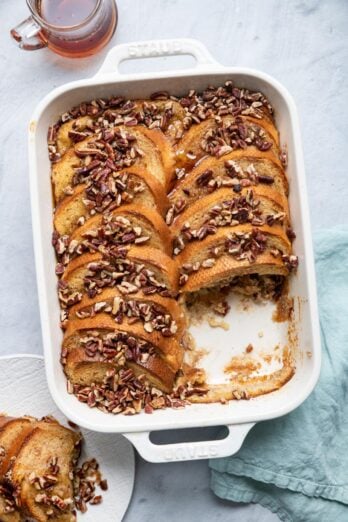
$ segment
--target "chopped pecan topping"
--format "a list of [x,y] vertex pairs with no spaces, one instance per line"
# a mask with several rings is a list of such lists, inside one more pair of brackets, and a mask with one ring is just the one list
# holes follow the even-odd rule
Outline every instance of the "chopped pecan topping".
[[145,294],[152,293],[158,293],[164,297],[169,297],[171,293],[164,283],[159,281],[151,270],[145,268],[142,264],[131,261],[125,258],[126,252],[117,247],[114,250],[113,247],[108,247],[105,259],[88,265],[88,272],[84,279],[84,286],[89,297],[94,297],[101,292],[102,288],[116,286],[123,294],[130,294],[142,290]]
[[211,169],[207,169],[201,174],[197,177],[196,181],[196,185],[200,187],[205,186],[207,186],[210,181],[211,181],[213,176],[213,172]]
[[66,265],[76,256],[86,252],[94,253],[96,252],[107,253],[110,246],[118,246],[134,244],[138,245],[146,243],[150,238],[143,230],[140,226],[133,225],[127,217],[120,215],[104,214],[100,225],[94,229],[87,230],[80,241],[74,240],[69,241],[69,237],[64,235],[59,237],[55,231],[54,236],[55,238],[53,242],[55,247],[59,263],[56,268],[57,275],[62,274]]
[[81,466],[75,470],[74,477],[74,499],[76,508],[83,513],[87,511],[87,504],[94,505],[99,505],[102,501],[102,497],[100,494],[96,494],[98,486],[103,492],[109,488],[106,480],[102,478],[98,462],[94,459],[90,459],[82,464]]
[[180,103],[191,118],[191,122],[198,123],[210,117],[219,116],[224,116],[230,114],[234,116],[240,115],[248,115],[259,119],[267,115],[272,116],[273,110],[270,104],[264,95],[258,92],[252,92],[246,89],[239,89],[235,87],[232,81],[227,81],[224,86],[216,87],[210,86],[201,93],[191,90],[186,97],[180,98]]
[[118,368],[124,366],[127,361],[134,361],[139,362],[146,361],[149,357],[155,353],[154,347],[149,343],[141,339],[136,338],[124,332],[115,332],[106,334],[102,334],[90,330],[85,336],[80,339],[80,344],[84,349],[88,357],[95,358],[102,361],[117,363]]
[[180,408],[185,405],[185,401],[175,391],[169,395],[156,388],[147,381],[145,375],[140,375],[136,377],[131,369],[121,369],[120,371],[112,370],[108,371],[103,383],[91,386],[73,385],[73,392],[77,397],[79,401],[89,404],[92,407],[96,407],[102,411],[115,414],[120,413],[131,415],[138,413],[143,409],[147,413],[152,413],[153,410],[160,409],[167,407]]
[[51,506],[56,508],[60,511],[65,511],[71,507],[73,503],[73,498],[66,498],[64,499],[57,494],[51,495],[47,493],[38,493],[35,497],[35,502],[39,504],[43,504],[47,506]]
[[200,144],[203,151],[213,156],[220,157],[233,151],[240,148],[244,149],[251,145],[255,146],[262,151],[266,151],[272,147],[272,142],[268,141],[267,136],[263,128],[255,124],[244,123],[241,117],[237,116],[234,121],[222,121],[218,123],[216,128],[209,129],[204,136]]
[[145,330],[149,332],[158,331],[167,337],[175,334],[177,330],[177,324],[168,313],[158,305],[154,303],[149,303],[132,299],[126,299],[116,296],[113,301],[105,302],[98,302],[75,313],[80,318],[92,317],[101,312],[109,313],[114,316],[116,323],[121,324],[126,319],[130,322],[142,321]]
[[244,233],[238,232],[229,234],[225,242],[225,252],[235,257],[239,260],[247,259],[251,263],[255,262],[257,256],[265,250],[267,242],[267,237],[261,231],[254,229],[249,233]]
[[280,212],[267,214],[260,209],[260,200],[254,194],[253,190],[248,190],[245,194],[223,201],[216,205],[206,212],[206,218],[198,228],[192,228],[189,222],[185,223],[179,234],[174,241],[174,255],[179,254],[185,247],[188,242],[195,240],[202,240],[210,234],[215,234],[218,227],[235,226],[240,224],[249,223],[255,226],[261,226],[265,224],[271,226],[275,223],[282,223],[285,217],[285,212]]
[[[87,295],[93,298],[107,287],[117,287],[120,295],[77,310],[76,315],[80,318],[90,317],[103,312],[109,313],[118,324],[140,322],[147,333],[160,332],[165,338],[177,333],[177,324],[163,308],[133,296],[140,291],[145,295],[157,294],[173,297],[161,277],[151,270],[127,258],[128,245],[140,245],[149,241],[148,234],[123,216],[112,216],[112,210],[132,200],[146,188],[136,175],[124,171],[144,156],[134,126],[141,125],[166,132],[171,140],[178,141],[191,126],[214,117],[215,126],[206,132],[200,144],[203,153],[219,158],[235,150],[253,146],[263,152],[273,148],[273,140],[259,124],[258,119],[272,121],[273,111],[266,97],[261,93],[236,88],[230,80],[223,87],[210,86],[201,93],[191,90],[185,97],[175,97],[164,91],[154,92],[150,100],[132,101],[120,96],[83,103],[62,115],[60,121],[48,130],[48,149],[52,164],[60,159],[57,137],[60,126],[70,120],[68,136],[74,146],[79,163],[74,169],[73,185],[64,188],[67,195],[73,193],[75,184],[86,184],[83,202],[87,210],[78,220],[79,226],[96,213],[104,214],[97,228],[86,231],[81,239],[75,240],[54,233],[52,240],[58,259],[56,272],[59,277],[70,260],[84,252],[100,252],[101,260],[89,264],[83,283]],[[221,255],[229,255],[252,264],[266,248],[269,237],[256,227],[284,222],[284,212],[268,211],[250,187],[260,184],[271,185],[278,180],[268,174],[262,163],[255,158],[254,163],[239,158],[219,163],[219,170],[205,169],[188,188],[184,187],[167,211],[166,222],[170,226],[177,216],[186,209],[190,198],[194,199],[220,188],[230,188],[232,196],[209,209],[200,221],[186,222],[175,241],[173,255],[178,255],[189,241],[202,240],[220,227],[231,227],[249,222],[254,228],[248,233],[232,232],[197,260],[182,266],[179,284],[184,286],[191,275],[202,269],[212,269]],[[130,361],[145,362],[156,353],[152,344],[122,331],[107,333],[90,330],[81,339],[81,346],[89,358],[111,363],[116,369],[108,370],[103,383],[85,386],[68,383],[68,391],[75,394],[80,401],[106,412],[132,415],[142,410],[150,414],[156,409],[182,407],[189,396],[207,394],[207,388],[188,383],[167,394],[153,387],[143,375],[135,375],[128,365]],[[101,480],[95,460],[82,466],[75,485],[75,501],[77,509],[84,512],[89,504],[99,504],[103,498],[95,492],[95,484],[107,490],[107,483]],[[38,490],[37,501],[44,504],[54,513],[71,502],[50,494],[57,480],[58,464],[54,462],[46,475],[39,477],[31,475],[32,485]],[[64,326],[68,319],[68,308],[82,299],[81,292],[72,291],[61,278],[57,286],[62,310],[61,321]],[[188,174],[183,166],[200,158],[194,149],[186,151],[177,146],[175,175],[179,181]],[[270,254],[280,259],[291,269],[296,269],[298,258],[273,248]],[[275,278],[261,283],[270,295],[274,295],[279,285]],[[251,275],[241,281],[233,280],[230,285],[258,287]],[[215,305],[215,312],[223,316],[230,310],[227,301],[223,300]],[[287,162],[286,151],[282,150],[279,158],[285,167]],[[63,348],[61,356],[64,365],[67,357],[67,348]],[[236,391],[235,398],[247,397]],[[79,122],[78,117],[89,116],[87,124],[85,118]],[[290,228],[287,232],[289,239],[294,235]]]
[[17,505],[17,500],[16,492],[9,484],[5,483],[0,485],[0,495],[3,499],[5,505],[4,508],[4,513],[7,514],[14,513],[16,510],[18,506]]
[[282,255],[282,258],[285,264],[286,264],[290,271],[292,270],[296,270],[298,266],[299,262],[298,257],[295,255]]

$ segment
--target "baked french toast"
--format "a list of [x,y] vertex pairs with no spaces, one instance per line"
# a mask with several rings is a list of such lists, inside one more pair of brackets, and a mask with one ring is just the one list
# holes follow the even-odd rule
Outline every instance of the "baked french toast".
[[3,456],[1,460],[0,481],[0,519],[9,522],[28,519],[40,522],[45,522],[53,520],[57,522],[71,522],[76,520],[74,501],[73,473],[80,452],[81,434],[62,426],[54,419],[49,417],[38,420],[32,417],[13,418],[4,417],[0,427],[0,445],[2,449]]
[[[278,299],[287,279],[296,268],[298,261],[292,250],[293,233],[288,202],[289,185],[285,171],[287,158],[281,146],[272,108],[264,94],[235,87],[229,80],[224,86],[209,86],[202,92],[190,91],[184,96],[173,96],[164,91],[155,93],[148,99],[129,100],[120,96],[83,103],[63,114],[58,122],[50,128],[48,140],[55,203],[53,244],[57,255],[58,294],[61,306],[61,326],[65,331],[61,357],[69,388],[81,401],[111,413],[137,413],[143,409],[148,413],[167,406],[182,407],[185,400],[208,402],[215,397],[201,378],[196,380],[197,386],[185,379],[185,352],[192,349],[188,328],[187,303],[205,291],[226,289],[247,295],[259,294],[268,299]],[[266,384],[251,383],[252,397],[278,387],[283,375]],[[228,400],[239,396],[221,392],[221,396]],[[88,398],[95,394],[101,398],[97,402]]]

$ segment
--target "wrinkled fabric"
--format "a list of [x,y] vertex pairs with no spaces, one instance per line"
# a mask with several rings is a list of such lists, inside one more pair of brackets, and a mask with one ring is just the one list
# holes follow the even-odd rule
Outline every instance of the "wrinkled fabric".
[[348,304],[348,226],[319,232],[314,239],[322,348],[322,368],[317,386],[308,399],[296,410],[281,418],[259,423],[251,430],[239,452],[235,456],[209,461],[212,470],[211,486],[216,496],[236,502],[258,503],[276,513],[283,522],[348,522]]

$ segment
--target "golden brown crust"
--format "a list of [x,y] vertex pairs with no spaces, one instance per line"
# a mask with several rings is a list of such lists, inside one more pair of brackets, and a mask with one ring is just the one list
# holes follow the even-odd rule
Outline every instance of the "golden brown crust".
[[[90,216],[89,212],[83,201],[87,197],[85,193],[88,185],[84,184],[75,187],[72,195],[63,197],[56,208],[54,216],[54,227],[60,235],[70,235],[78,225],[77,222],[81,216],[88,220]],[[168,207],[168,199],[164,190],[158,180],[144,170],[138,167],[133,167],[119,172],[120,175],[127,173],[131,179],[142,183],[146,186],[146,191],[134,193],[133,204],[137,204],[158,210],[159,214],[164,215],[165,211]],[[120,207],[129,203],[125,200],[121,202]]]
[[[167,128],[163,132],[171,141],[175,141],[176,139],[175,125],[183,120],[186,114],[182,106],[177,102],[173,100],[153,100],[148,99],[144,100],[134,100],[135,105],[137,110],[144,110],[144,104],[147,104],[156,107],[160,114],[164,114],[169,103],[171,107],[172,116],[169,119]],[[57,133],[57,150],[62,156],[69,148],[73,146],[73,142],[68,133],[72,130],[84,131],[88,125],[93,124],[100,114],[94,117],[92,116],[80,116],[77,118],[72,119],[60,126]]]
[[[188,244],[185,250],[180,254],[177,257],[181,265],[188,262],[196,256],[204,255],[203,251],[206,251],[219,241],[224,240],[230,232],[234,234],[242,233],[246,234],[251,232],[257,227],[255,227],[247,223],[246,224],[218,229],[215,234],[206,238],[197,244],[195,243]],[[274,238],[284,249],[284,253],[288,254],[291,250],[291,244],[287,236],[281,226],[275,224],[271,227],[267,225],[264,225],[257,228],[263,234],[270,238]]]
[[[135,136],[141,149],[143,147],[143,155],[139,157],[135,160],[135,164],[141,166],[152,174],[164,187],[167,187],[172,175],[173,165],[173,153],[168,141],[161,131],[157,129],[149,129],[143,126],[137,125],[138,126],[124,127],[125,126],[115,127],[115,130],[120,130]],[[84,140],[74,145],[75,150],[79,151],[89,147],[89,143],[93,141],[94,137],[90,136]]]
[[[92,358],[87,356],[84,349],[80,347],[77,347],[68,353],[64,370],[70,382],[74,384],[78,384],[86,386],[96,383],[103,383],[107,372],[118,368],[115,364],[101,360],[98,356]],[[159,355],[153,354],[145,361],[136,363],[131,361],[127,362],[127,367],[132,369],[133,373],[137,376],[142,375],[146,375],[148,381],[163,391],[168,392],[172,390],[175,378],[175,372]]]
[[123,332],[147,342],[150,343],[175,371],[179,369],[182,363],[183,355],[183,350],[175,337],[164,338],[157,330],[150,333],[145,331],[139,323],[130,324],[125,321],[121,324],[116,323],[109,314],[101,313],[94,317],[85,319],[71,320],[65,333],[62,346],[67,348],[69,353],[71,347],[70,345],[74,346],[77,333],[79,336],[83,332],[93,330],[107,330],[111,332]]
[[56,139],[58,153],[63,156],[68,149],[73,146],[73,142],[69,136],[69,132],[73,130],[77,130],[82,131],[86,128],[88,124],[93,123],[94,119],[89,116],[82,116],[78,118],[70,120],[59,127],[57,134],[57,141]]
[[168,188],[169,187],[174,174],[175,161],[174,156],[174,152],[172,147],[169,141],[162,131],[158,129],[148,129],[145,127],[141,127],[143,133],[153,142],[160,152],[165,173],[165,187]]
[[[281,227],[274,225],[272,228],[265,225],[258,228],[271,244],[265,251],[257,255],[255,262],[251,264],[248,259],[238,259],[226,253],[216,259],[214,265],[208,268],[202,268],[195,272],[190,273],[187,282],[180,287],[180,292],[190,292],[197,291],[203,288],[211,287],[230,283],[234,277],[250,274],[269,275],[288,275],[289,271],[281,257],[276,257],[269,252],[271,248],[282,248],[284,253],[287,254],[291,252],[291,243]],[[180,261],[181,265],[199,263],[212,256],[211,252],[214,247],[224,244],[229,232],[234,233],[238,232],[247,233],[251,233],[255,228],[248,224],[232,227],[228,227],[220,229],[212,236],[208,236],[200,242],[190,243],[178,257]]]
[[[146,243],[146,246],[163,249],[167,255],[171,255],[172,243],[172,236],[170,230],[159,213],[144,206],[131,204],[116,208],[108,216],[118,217],[119,216],[129,220],[132,226],[143,226],[145,230],[142,234],[150,237]],[[76,240],[80,243],[83,239],[84,234],[89,231],[98,229],[102,225],[103,219],[103,214],[98,214],[88,219],[82,226],[80,226],[70,235],[70,241]]]
[[3,422],[0,428],[0,446],[4,449],[5,453],[4,457],[0,459],[0,483],[4,478],[4,476],[8,471],[12,458],[16,456],[21,445],[26,436],[33,430],[33,423],[32,419],[26,418],[15,418],[7,417]]
[[[156,275],[162,278],[162,280],[169,290],[175,293],[177,292],[178,284],[178,267],[176,262],[171,258],[159,250],[148,247],[134,247],[129,248],[127,252],[127,259],[136,263],[144,264],[150,269],[155,271]],[[74,275],[81,279],[80,290],[83,290],[83,283],[82,279],[89,263],[101,261],[103,258],[102,254],[97,253],[93,254],[84,254],[72,260],[68,265],[62,277],[63,281],[69,282]],[[77,273],[81,270],[81,275]]]
[[[36,475],[40,477],[48,473],[48,463],[51,458],[58,457],[59,467],[59,481],[52,487],[51,494],[59,493],[60,498],[73,500],[73,488],[72,481],[69,475],[73,468],[73,462],[77,456],[77,446],[80,440],[80,434],[62,426],[57,421],[43,420],[35,423],[34,427],[21,443],[16,458],[11,467],[9,482],[15,488],[20,488],[20,498],[21,510],[26,516],[34,518],[40,522],[46,522],[48,519],[44,505],[36,502],[37,489],[30,482],[29,475],[34,470]],[[71,518],[73,503],[63,512],[58,514],[53,518],[62,522],[68,522]],[[33,455],[35,455],[35,462],[33,465]]]
[[[194,221],[202,223],[207,219],[207,214],[214,206],[219,204],[224,201],[230,201],[239,197],[246,195],[252,191],[255,199],[259,199],[261,203],[261,208],[263,207],[267,210],[277,212],[284,212],[287,218],[289,217],[289,211],[287,199],[276,191],[268,187],[262,186],[251,187],[244,188],[239,194],[232,193],[230,189],[224,188],[219,189],[210,194],[205,196],[193,203],[182,212],[178,216],[174,222],[172,228],[174,236],[178,235],[185,224]],[[285,224],[288,225],[288,218]]]
[[190,275],[187,283],[180,288],[180,292],[195,292],[205,288],[209,288],[221,285],[226,285],[236,277],[253,274],[264,275],[273,275],[286,276],[289,274],[289,270],[279,258],[275,258],[268,253],[258,255],[256,264],[251,264],[246,260],[237,261],[236,259],[226,255],[219,258],[214,266],[194,273]]
[[[136,126],[128,128],[118,128],[134,136],[140,149],[142,149],[142,154],[133,159],[133,163],[138,166],[151,173],[163,187],[167,188],[173,173],[173,165],[172,152],[169,143],[161,132],[157,130],[151,130],[141,126]],[[68,150],[60,160],[53,165],[52,170],[52,179],[55,201],[59,202],[64,197],[66,188],[72,185],[75,172],[74,168],[81,166],[81,160],[79,156],[85,149],[89,149],[91,143],[97,139],[97,134],[88,137],[82,141],[75,144]]]
[[[0,518],[5,522],[15,522],[29,518],[41,522],[45,522],[49,519],[61,522],[71,522],[73,506],[73,487],[71,473],[79,455],[80,434],[62,426],[52,417],[46,417],[41,420],[27,416],[18,418],[1,418],[0,444],[5,451],[5,459],[1,464],[0,482],[9,492],[16,491],[18,509],[10,513],[6,513],[6,505],[5,497],[1,496],[0,501]],[[57,495],[63,500],[71,499],[64,510],[54,508],[51,517],[46,516],[47,506],[37,501],[38,490],[33,483],[33,477],[45,481],[50,472],[50,458],[55,458],[58,466],[56,475],[57,480],[48,491],[41,488],[41,493],[46,493],[50,496]],[[8,498],[12,502],[11,494]]]
[[[192,168],[201,159],[209,154],[201,148],[201,143],[208,131],[214,130],[218,128],[218,124],[215,119],[211,118],[191,127],[177,145],[177,166],[188,169]],[[263,119],[258,120],[245,116],[240,116],[246,126],[256,126],[264,130],[266,139],[271,142],[272,146],[269,150],[275,160],[279,158],[279,139],[278,132],[272,123]],[[249,145],[242,150],[246,153],[258,150],[254,145]],[[222,117],[222,123],[234,122],[235,118],[231,116]]]
[[84,309],[88,309],[97,303],[103,302],[112,303],[115,297],[119,297],[127,301],[138,301],[144,303],[154,304],[160,307],[174,319],[178,327],[176,338],[180,338],[186,326],[186,319],[182,308],[177,301],[171,298],[163,297],[157,294],[145,295],[141,292],[138,292],[130,294],[122,294],[117,287],[113,288],[106,288],[94,298],[90,298],[86,295],[84,295],[81,301],[77,304],[71,307],[69,315],[70,320],[78,319],[76,313]]
[[1,415],[0,418],[0,432],[1,434],[1,429],[11,420],[14,418],[6,415]]
[[270,174],[274,177],[276,190],[285,198],[288,193],[288,182],[279,159],[274,157],[273,153],[266,151],[262,152],[257,149],[248,148],[247,150],[236,150],[219,158],[211,157],[207,157],[198,163],[198,165],[188,172],[185,177],[178,181],[174,189],[169,195],[170,202],[174,203],[179,199],[184,199],[187,205],[194,201],[204,193],[209,193],[206,188],[197,185],[197,179],[204,171],[211,170],[213,178],[218,177],[226,176],[225,165],[225,161],[233,161],[244,164],[255,164],[257,171],[259,164],[265,174]]

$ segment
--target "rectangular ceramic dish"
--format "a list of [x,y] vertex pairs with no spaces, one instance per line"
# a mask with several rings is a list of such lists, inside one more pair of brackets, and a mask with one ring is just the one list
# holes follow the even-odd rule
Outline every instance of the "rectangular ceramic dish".
[[[126,44],[115,47],[108,54],[101,68],[95,77],[66,84],[49,93],[37,107],[30,122],[29,137],[31,197],[35,255],[43,339],[48,385],[54,400],[65,415],[80,426],[97,431],[122,433],[133,443],[144,458],[154,462],[226,456],[236,452],[254,423],[286,414],[301,404],[311,392],[318,378],[320,367],[320,342],[314,267],[299,123],[294,102],[284,87],[271,77],[256,70],[228,67],[218,64],[198,41],[184,39]],[[269,99],[274,108],[282,145],[286,143],[289,159],[288,174],[290,185],[290,205],[293,227],[297,235],[293,250],[299,257],[299,270],[291,280],[290,294],[294,296],[297,345],[295,352],[296,372],[293,378],[278,391],[250,400],[233,401],[228,404],[196,404],[177,410],[170,409],[157,411],[151,415],[143,413],[134,416],[108,415],[79,403],[75,397],[67,393],[66,380],[59,360],[62,335],[59,325],[59,305],[56,292],[55,255],[51,245],[52,225],[52,201],[49,158],[47,152],[47,129],[65,111],[85,100],[124,94],[130,98],[145,98],[155,91],[167,90],[173,94],[182,94],[191,88],[201,90],[210,84],[222,85],[228,79],[232,79],[236,85],[263,92]],[[149,440],[149,431],[211,426],[226,425],[229,429],[229,435],[223,440],[174,444],[156,445]],[[173,55],[192,55],[196,61],[196,68],[164,72],[123,75],[118,71],[119,62],[134,58],[161,57]],[[211,329],[202,333],[215,345],[230,343],[245,346],[244,341],[234,329],[223,333]],[[263,318],[253,316],[242,331],[254,336],[263,324]],[[283,334],[275,328],[275,337]]]

